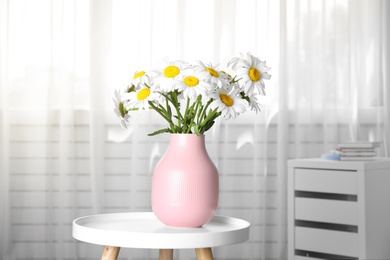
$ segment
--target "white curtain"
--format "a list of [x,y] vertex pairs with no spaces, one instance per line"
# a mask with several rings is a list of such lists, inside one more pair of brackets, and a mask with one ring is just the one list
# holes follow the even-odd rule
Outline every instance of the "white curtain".
[[[71,236],[71,221],[78,217],[91,214],[131,211],[150,211],[150,180],[153,168],[165,150],[169,136],[146,137],[163,123],[152,113],[140,113],[133,116],[128,131],[120,128],[113,112],[111,99],[114,89],[124,88],[135,71],[147,68],[165,56],[192,62],[199,60],[224,65],[233,57],[248,51],[266,61],[273,78],[265,83],[267,94],[261,114],[244,115],[233,122],[221,120],[206,135],[208,151],[220,172],[220,205],[217,213],[246,219],[252,223],[250,240],[246,243],[213,249],[216,259],[287,259],[287,175],[287,159],[318,156],[335,147],[338,142],[345,140],[368,140],[381,142],[378,156],[388,156],[390,147],[389,38],[390,5],[387,1],[371,0],[330,1],[210,0],[0,0],[0,259],[95,259],[101,256],[102,247],[76,242]],[[122,259],[156,259],[157,251],[129,249],[120,252]],[[194,259],[194,250],[180,250],[174,253],[177,259]]]

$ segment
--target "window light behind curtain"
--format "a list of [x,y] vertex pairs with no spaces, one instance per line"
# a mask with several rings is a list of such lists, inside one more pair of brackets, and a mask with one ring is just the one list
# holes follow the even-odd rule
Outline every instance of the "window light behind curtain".
[[[113,89],[125,87],[135,71],[147,68],[164,56],[193,62],[197,60],[225,65],[231,57],[248,51],[266,61],[271,68],[272,79],[266,82],[267,95],[264,99],[264,109],[259,115],[245,115],[233,121],[218,120],[216,127],[206,134],[208,152],[220,170],[220,202],[218,213],[246,219],[252,223],[250,240],[246,243],[214,249],[216,259],[287,259],[286,159],[317,156],[331,149],[341,140],[370,140],[383,142],[378,155],[387,156],[390,146],[389,115],[389,3],[385,1],[341,1],[181,0],[0,0],[0,239],[0,259],[95,259],[100,257],[102,247],[76,242],[71,236],[71,221],[80,216],[109,212],[150,211],[150,182],[153,168],[166,149],[169,136],[146,137],[164,122],[151,113],[140,113],[132,117],[130,130],[121,129],[112,110]],[[157,250],[126,249],[119,254],[124,259],[149,259],[157,257]],[[178,250],[174,255],[179,259],[194,259],[194,250]]]

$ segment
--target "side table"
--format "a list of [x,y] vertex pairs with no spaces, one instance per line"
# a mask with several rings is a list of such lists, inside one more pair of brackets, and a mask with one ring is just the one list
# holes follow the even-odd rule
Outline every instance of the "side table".
[[246,241],[249,237],[249,233],[250,223],[241,219],[223,216],[215,216],[211,221],[200,228],[176,228],[168,227],[161,223],[155,216],[153,212],[132,212],[128,213],[120,213],[93,215],[79,218],[74,220],[72,233],[74,238],[81,241],[105,246],[101,260],[115,260],[118,256],[120,248],[138,248],[159,249],[159,260],[173,260],[173,249],[195,248],[196,253],[198,260],[212,260],[213,258],[211,247],[215,247],[234,244]]

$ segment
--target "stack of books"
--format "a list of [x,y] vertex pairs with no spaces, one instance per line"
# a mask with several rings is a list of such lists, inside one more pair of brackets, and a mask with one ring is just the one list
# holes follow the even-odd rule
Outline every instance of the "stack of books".
[[358,141],[354,142],[343,142],[337,145],[335,149],[328,154],[323,154],[321,158],[333,160],[348,161],[363,161],[374,160],[376,153],[376,148],[380,147],[380,142],[373,142]]

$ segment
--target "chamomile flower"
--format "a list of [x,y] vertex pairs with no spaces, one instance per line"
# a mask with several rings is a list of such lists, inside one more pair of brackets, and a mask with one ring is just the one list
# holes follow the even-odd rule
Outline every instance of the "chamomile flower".
[[229,67],[230,65],[233,69],[237,69],[237,77],[241,79],[243,88],[245,92],[248,96],[252,96],[256,90],[259,94],[265,95],[265,85],[262,79],[270,79],[271,75],[267,72],[271,69],[266,66],[266,62],[261,60],[254,56],[249,53],[248,52],[245,58],[241,53],[241,57],[236,57],[231,60],[228,64]]
[[137,108],[140,110],[149,110],[149,102],[153,102],[157,105],[158,105],[158,101],[160,97],[159,93],[152,90],[151,88],[147,87],[143,87],[133,92],[126,94],[124,94],[129,101],[128,104],[125,104],[126,108],[133,108],[131,109]]
[[222,81],[224,80],[222,72],[220,72],[218,68],[219,64],[218,64],[214,66],[211,63],[207,64],[202,63],[204,62],[198,61],[198,65],[194,67],[194,70],[203,74],[201,75],[204,76],[207,81],[220,87],[222,86]]
[[163,60],[157,66],[156,70],[157,74],[154,78],[154,82],[157,87],[163,92],[167,93],[175,90],[178,84],[183,77],[183,71],[190,68],[192,66],[186,62],[180,61],[175,61]]
[[150,77],[152,76],[148,75],[151,73],[144,71],[137,71],[136,73],[135,71],[132,81],[132,85],[136,86],[139,85],[143,85],[148,84],[146,85],[150,86]]
[[114,94],[113,103],[114,101],[114,112],[118,117],[120,119],[120,123],[122,127],[127,128],[127,123],[128,125],[130,118],[130,114],[129,116],[128,112],[124,106],[124,104],[121,100],[121,93],[120,95],[119,91],[115,91]]
[[222,86],[223,88],[228,89],[232,83],[233,82],[236,80],[228,73],[222,70],[220,72],[220,76],[222,84]]
[[210,96],[215,100],[211,102],[210,107],[213,109],[218,108],[218,110],[225,119],[229,119],[237,117],[240,114],[246,111],[247,105],[247,101],[242,98],[239,93],[239,89],[233,88],[228,89],[220,88],[214,93]]
[[256,95],[254,96],[248,97],[248,102],[249,108],[251,111],[255,111],[256,113],[261,112],[262,107],[259,98],[260,100],[260,95]]
[[203,97],[203,102],[207,102],[206,98],[207,96],[206,92],[207,93],[211,87],[211,86],[206,80],[205,76],[199,73],[190,73],[188,74],[183,76],[183,77],[180,81],[177,86],[177,90],[181,93],[183,98],[185,99],[189,98],[191,100],[196,100],[199,94]]

